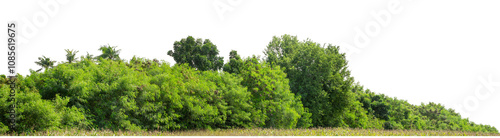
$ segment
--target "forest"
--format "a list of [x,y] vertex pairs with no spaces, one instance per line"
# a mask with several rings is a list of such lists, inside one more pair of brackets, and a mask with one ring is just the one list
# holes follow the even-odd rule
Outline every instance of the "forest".
[[[42,68],[35,70],[31,70],[29,75],[17,75],[15,100],[8,100],[11,89],[8,84],[9,78],[4,75],[0,75],[0,133],[15,132],[26,132],[77,128],[88,130],[95,129],[141,131],[157,130],[162,131],[220,129],[273,128],[283,129],[302,128],[325,128],[330,127],[343,128],[399,130],[445,130],[475,132],[499,133],[495,127],[484,124],[477,124],[462,116],[457,112],[438,103],[423,103],[419,105],[413,105],[404,100],[374,92],[355,81],[349,70],[345,54],[341,52],[339,46],[317,43],[311,40],[298,40],[295,35],[274,36],[263,51],[264,57],[254,56],[242,57],[234,49],[229,54],[229,61],[225,62],[216,45],[208,39],[197,38],[190,36],[175,42],[171,51],[164,51],[177,62],[173,65],[161,59],[148,59],[136,56],[129,60],[120,58],[120,50],[117,46],[103,45],[98,49],[103,53],[96,56],[89,54],[77,57],[79,51],[65,49],[67,60],[57,62],[41,55],[36,62]],[[10,109],[13,104],[16,108],[16,126],[14,131],[10,126]]]

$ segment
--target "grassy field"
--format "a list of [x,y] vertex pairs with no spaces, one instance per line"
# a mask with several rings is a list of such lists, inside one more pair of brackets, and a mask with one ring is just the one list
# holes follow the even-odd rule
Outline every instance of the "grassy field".
[[429,130],[425,131],[415,130],[388,130],[366,129],[333,128],[323,128],[301,129],[266,129],[256,128],[254,129],[228,129],[206,130],[175,131],[174,132],[168,131],[140,131],[136,132],[130,131],[121,131],[99,130],[80,130],[76,129],[62,130],[49,131],[26,133],[20,133],[2,134],[0,135],[19,136],[500,136],[498,133],[479,133],[473,132],[451,131],[439,131]]

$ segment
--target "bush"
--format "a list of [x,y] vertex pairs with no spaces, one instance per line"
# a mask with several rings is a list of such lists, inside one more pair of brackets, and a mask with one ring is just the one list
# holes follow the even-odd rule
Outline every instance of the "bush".
[[[81,125],[115,130],[122,129],[128,130],[155,129],[163,130],[194,129],[226,128],[241,127],[245,128],[256,126],[254,122],[261,116],[253,116],[256,111],[251,103],[251,94],[245,87],[240,84],[241,78],[232,74],[213,71],[198,71],[185,64],[171,67],[168,64],[134,57],[129,63],[102,59],[97,64],[90,60],[86,60],[70,64],[62,64],[43,73],[34,73],[23,82],[27,89],[39,89],[43,99],[53,101],[56,109],[60,109],[68,113],[61,114],[61,125],[65,126],[74,127]],[[83,120],[86,116],[91,122]]]
[[[35,90],[31,90],[28,88],[24,88],[24,91],[16,90],[15,102],[16,106],[16,131],[30,131],[37,130],[35,131],[51,130],[68,127],[72,127],[77,126],[81,128],[87,125],[85,117],[83,111],[79,110],[76,108],[69,108],[65,106],[68,100],[57,97],[54,101],[41,99],[41,95]],[[9,119],[9,114],[7,111],[14,102],[8,102],[7,100],[10,88],[5,87],[0,90],[0,94],[2,98],[0,103],[5,103],[0,106],[2,113],[2,123],[8,124]],[[19,77],[21,83],[23,81],[23,77]]]
[[1,121],[0,123],[0,133],[5,133],[9,131],[9,130],[8,126],[4,125]]
[[307,108],[303,107],[300,97],[296,97],[290,90],[288,79],[286,79],[286,74],[278,67],[273,68],[265,62],[259,62],[257,57],[245,59],[243,70],[240,74],[243,78],[242,85],[246,86],[252,94],[252,102],[257,111],[256,116],[261,119],[256,124],[262,127],[283,128],[310,127],[311,125],[310,113],[308,113]]

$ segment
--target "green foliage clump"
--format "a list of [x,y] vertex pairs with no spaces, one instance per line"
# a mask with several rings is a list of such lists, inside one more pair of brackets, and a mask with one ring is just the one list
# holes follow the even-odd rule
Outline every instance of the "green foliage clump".
[[1,121],[0,123],[0,133],[5,133],[9,131],[9,130],[8,126],[4,125]]
[[[100,51],[103,53],[95,58],[101,59],[99,58],[105,59],[116,60],[120,60],[119,54],[121,50],[117,49],[116,50],[117,46],[110,46],[109,44],[106,46],[104,45],[99,48],[99,52]],[[68,58],[69,63],[71,63],[71,62]]]
[[[23,86],[19,86],[22,88],[16,90],[15,101],[8,101],[10,88],[6,87],[2,87],[0,90],[0,104],[0,109],[2,114],[1,118],[1,122],[5,124],[9,124],[10,118],[9,110],[11,110],[11,106],[15,103],[16,121],[16,131],[34,131],[52,130],[62,128],[74,127],[85,128],[88,124],[84,115],[84,111],[74,107],[65,107],[69,100],[66,98],[62,98],[58,96],[53,100],[46,100],[42,99],[40,94],[36,90],[32,90]],[[18,76],[18,83],[21,84],[25,81],[22,76]]]
[[355,91],[358,96],[357,100],[363,104],[363,108],[368,111],[368,115],[374,115],[379,122],[372,122],[379,125],[381,122],[384,129],[406,129],[429,130],[442,130],[465,131],[477,132],[498,133],[498,130],[494,127],[488,125],[476,124],[466,119],[462,119],[461,116],[452,109],[446,109],[443,105],[430,102],[429,104],[413,105],[404,100],[389,97],[383,94],[376,94],[368,89],[366,90],[358,84],[354,85],[357,89]]
[[200,38],[195,40],[191,35],[187,37],[175,42],[174,45],[174,50],[168,51],[168,55],[173,57],[178,64],[182,64],[186,63],[190,66],[199,70],[205,71],[208,70],[220,70],[223,66],[223,57],[218,56],[219,52],[216,45],[212,43],[208,38],[204,40]]
[[264,52],[266,57],[262,60],[254,56],[243,60],[234,50],[230,52],[229,62],[224,65],[216,46],[208,40],[196,39],[190,36],[174,43],[174,51],[169,51],[168,55],[172,56],[177,63],[173,67],[163,61],[133,57],[129,62],[119,58],[120,50],[108,45],[98,49],[103,53],[96,58],[88,53],[77,61],[75,50],[66,50],[67,62],[54,66],[55,62],[44,56],[36,62],[45,72],[33,71],[27,76],[18,75],[15,101],[9,101],[8,77],[0,74],[0,134],[11,130],[7,125],[10,120],[9,113],[12,105],[16,105],[16,118],[17,126],[15,131],[31,133],[35,131],[56,130],[70,128],[124,130],[130,131],[149,130],[180,130],[250,128],[276,128],[343,127],[371,129],[404,130],[426,130],[498,133],[497,128],[487,125],[477,124],[461,117],[458,113],[439,104],[433,103],[413,105],[405,101],[372,92],[353,80],[350,75],[345,54],[339,51],[339,47],[330,45],[322,46],[310,40],[298,41],[295,36],[285,35],[279,37],[274,37]]
[[[310,127],[309,113],[303,108],[299,98],[289,91],[288,81],[282,71],[278,68],[262,67],[266,63],[247,64],[249,69],[259,65],[263,70],[248,71],[241,74],[256,74],[266,79],[256,82],[250,82],[241,75],[212,71],[202,71],[193,69],[186,64],[179,64],[172,67],[166,63],[155,60],[149,60],[135,57],[127,63],[105,59],[97,61],[86,59],[73,63],[63,63],[42,73],[34,72],[19,84],[24,86],[24,91],[30,89],[39,91],[38,99],[44,104],[49,104],[52,100],[54,105],[45,107],[58,109],[70,112],[67,114],[63,114],[54,120],[65,120],[60,125],[69,126],[79,125],[71,122],[80,121],[71,118],[67,118],[72,111],[85,111],[85,115],[78,115],[90,121],[89,125],[93,128],[102,128],[116,130],[122,129],[135,131],[144,129],[149,130],[181,130],[196,129],[229,128],[270,127],[282,128]],[[258,97],[246,88],[254,89],[253,84],[261,86],[255,86],[261,89],[260,94],[270,94],[271,99],[263,99]],[[276,92],[270,91],[275,88]]]
[[71,63],[75,61],[76,59],[77,61],[76,53],[80,52],[76,50],[73,50],[65,49],[65,51],[67,54],[66,53],[66,58],[69,64],[70,63]]
[[347,68],[347,62],[345,58],[345,54],[339,52],[339,47],[330,45],[323,47],[316,43],[309,40],[301,42],[299,42],[295,36],[285,35],[279,37],[274,37],[264,52],[266,56],[266,61],[275,67],[279,66],[283,68],[290,82],[291,91],[296,94],[302,97],[301,99],[305,107],[309,108],[312,115],[312,121],[315,126],[329,127],[342,126],[346,125],[342,120],[342,115],[347,112],[349,106],[351,106],[352,96],[351,88],[353,80],[350,76],[350,72]]
[[40,60],[35,62],[35,63],[43,68],[38,69],[37,72],[41,71],[43,69],[47,70],[49,68],[53,67],[55,62],[57,61],[54,61],[47,57],[43,56],[42,57],[38,57],[38,60]]
[[[129,130],[152,129],[170,130],[179,129],[193,129],[218,127],[242,127],[251,126],[252,121],[250,117],[251,106],[249,104],[249,95],[245,93],[246,89],[238,84],[239,79],[229,74],[225,75],[214,72],[201,72],[184,65],[178,65],[171,67],[167,64],[133,57],[129,63],[118,62],[110,60],[101,60],[98,65],[92,60],[86,60],[71,64],[61,64],[43,74],[33,73],[30,77],[31,81],[28,85],[39,90],[44,99],[53,99],[57,95],[69,98],[69,105],[86,110],[95,127],[111,129],[125,129]],[[231,126],[224,125],[228,122]]]
[[239,74],[243,69],[243,61],[240,56],[240,55],[237,54],[237,51],[233,50],[230,52],[229,61],[229,62],[224,65],[223,68],[223,69],[225,72]]
[[257,122],[259,126],[263,127],[282,128],[290,128],[303,127],[307,128],[311,125],[310,114],[303,106],[300,97],[296,97],[290,90],[288,79],[286,79],[286,74],[278,67],[272,67],[265,62],[259,62],[256,57],[245,59],[242,72],[240,74],[243,78],[242,85],[247,87],[252,94],[252,102],[258,111],[257,114],[261,120]]

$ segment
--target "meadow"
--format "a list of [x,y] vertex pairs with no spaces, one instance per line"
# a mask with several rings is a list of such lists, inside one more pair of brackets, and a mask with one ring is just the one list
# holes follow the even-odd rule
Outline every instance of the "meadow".
[[391,130],[375,129],[329,128],[320,128],[298,129],[281,129],[259,128],[255,128],[251,129],[226,129],[204,130],[171,131],[129,131],[93,130],[65,129],[58,130],[28,132],[4,134],[8,136],[500,136],[500,134],[496,133],[473,132],[440,130]]

